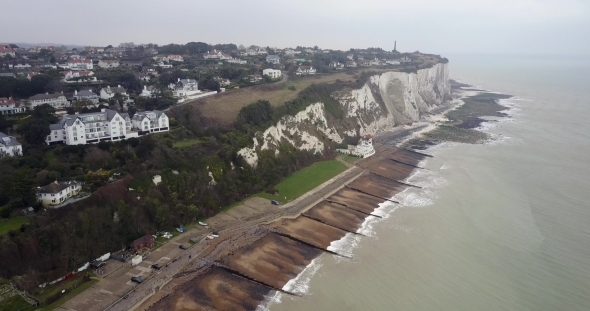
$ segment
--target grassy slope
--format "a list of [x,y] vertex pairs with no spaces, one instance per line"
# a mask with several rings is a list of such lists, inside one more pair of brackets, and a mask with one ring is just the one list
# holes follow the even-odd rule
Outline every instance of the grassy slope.
[[5,299],[0,302],[0,311],[17,311],[25,308],[31,306],[19,295],[15,295],[11,297],[6,299]]
[[[233,91],[229,91],[225,93],[197,101],[196,103],[200,108],[204,115],[215,119],[226,125],[232,123],[235,119],[240,109],[259,100],[268,100],[274,107],[282,105],[286,102],[295,99],[300,92],[312,84],[327,83],[332,83],[337,80],[348,81],[356,80],[350,72],[339,72],[334,74],[313,76],[286,82],[282,84],[265,85],[250,87]],[[372,68],[367,68],[366,71],[379,71]],[[291,85],[297,90],[293,91],[288,89]],[[364,70],[354,71],[355,75]]]
[[173,143],[173,147],[176,148],[183,148],[198,144],[203,142],[202,140],[198,139],[188,139],[190,140],[177,141]]
[[24,224],[29,222],[30,220],[29,218],[22,216],[24,217],[18,217],[2,220],[0,220],[0,235],[3,235],[7,233],[11,230],[18,230]]
[[317,162],[310,166],[292,174],[275,187],[279,191],[279,195],[276,196],[265,193],[258,194],[258,196],[272,200],[276,200],[282,203],[285,203],[293,200],[308,192],[337,175],[346,170],[348,168],[343,164],[336,160],[331,160],[327,161]]

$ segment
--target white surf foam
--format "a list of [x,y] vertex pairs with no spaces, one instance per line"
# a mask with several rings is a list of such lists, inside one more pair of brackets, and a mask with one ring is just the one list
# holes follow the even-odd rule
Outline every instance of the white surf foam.
[[309,289],[309,284],[312,278],[318,271],[322,265],[321,262],[321,256],[311,261],[311,263],[295,278],[291,280],[284,285],[282,289],[293,293],[302,294],[307,294]]

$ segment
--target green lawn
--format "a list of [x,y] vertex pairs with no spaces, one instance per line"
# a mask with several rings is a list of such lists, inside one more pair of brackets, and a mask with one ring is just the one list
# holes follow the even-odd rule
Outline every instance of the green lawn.
[[18,217],[0,220],[0,235],[3,235],[7,233],[12,230],[18,230],[24,224],[28,223],[31,220],[27,217],[21,216],[23,217]]
[[293,200],[310,191],[323,183],[339,174],[348,168],[342,163],[336,160],[330,160],[328,161],[316,162],[310,166],[292,174],[275,187],[279,191],[279,195],[275,196],[267,193],[261,193],[257,195],[271,200],[276,200],[282,203],[285,203]]
[[15,295],[11,297],[0,301],[0,311],[17,311],[25,308],[31,305],[25,301],[20,295]]
[[190,140],[177,141],[173,143],[173,147],[176,148],[183,148],[198,144],[202,143],[203,141],[199,139],[188,139]]

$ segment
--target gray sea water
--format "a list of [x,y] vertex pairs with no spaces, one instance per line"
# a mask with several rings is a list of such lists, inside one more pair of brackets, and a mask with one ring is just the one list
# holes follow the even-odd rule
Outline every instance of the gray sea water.
[[483,130],[494,135],[494,141],[483,145],[446,143],[429,150],[435,157],[422,163],[427,170],[421,170],[408,180],[425,188],[411,189],[395,197],[403,204],[383,207],[380,211],[387,218],[368,223],[364,231],[371,236],[353,239],[349,237],[335,245],[343,252],[351,254],[355,259],[340,259],[331,255],[322,255],[289,286],[291,290],[302,293],[302,297],[277,296],[278,301],[268,306],[271,311],[300,310],[590,310],[590,57],[548,57],[469,55],[449,55],[451,77],[482,88],[516,96],[517,100],[504,101],[512,117],[485,125]]

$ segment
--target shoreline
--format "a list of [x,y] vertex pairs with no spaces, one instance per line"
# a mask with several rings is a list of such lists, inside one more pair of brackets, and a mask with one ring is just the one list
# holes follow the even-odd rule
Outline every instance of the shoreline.
[[[333,244],[342,244],[353,232],[357,233],[366,229],[370,224],[375,216],[365,215],[364,219],[348,232],[327,225],[326,221],[338,224],[338,218],[334,217],[335,213],[353,214],[347,205],[342,203],[347,201],[334,202],[330,201],[328,206],[320,207],[318,202],[321,202],[337,193],[349,188],[353,185],[356,195],[363,192],[362,182],[372,182],[366,176],[367,172],[374,174],[381,174],[386,171],[397,170],[399,174],[390,175],[391,180],[404,181],[418,169],[403,167],[403,161],[407,161],[408,165],[416,165],[426,158],[416,153],[401,151],[387,144],[381,144],[380,151],[370,158],[361,160],[356,165],[364,169],[338,188],[311,202],[294,214],[280,216],[264,221],[259,221],[257,225],[236,230],[234,236],[250,231],[250,238],[236,238],[231,242],[231,246],[223,245],[223,241],[232,240],[231,236],[224,240],[217,240],[201,261],[218,262],[224,262],[242,269],[239,273],[250,278],[253,274],[264,275],[261,271],[268,271],[269,267],[255,269],[251,267],[253,264],[251,259],[247,265],[240,258],[253,255],[243,250],[257,243],[262,243],[261,247],[268,247],[266,242],[259,242],[270,236],[285,235],[294,239],[298,248],[305,243],[306,236],[299,233],[302,228],[310,226],[317,226],[317,232],[328,232],[326,236],[318,241],[326,241],[331,239],[330,243],[318,243],[316,238],[310,239],[314,242],[303,253],[311,251],[310,247],[324,250],[322,252],[340,249]],[[164,306],[171,307],[173,303],[191,297],[191,293],[178,294],[176,288],[183,284],[193,284],[202,289],[198,296],[207,296],[200,298],[209,301],[218,300],[212,296],[205,294],[206,290],[210,289],[211,283],[203,284],[198,282],[199,276],[207,275],[213,269],[203,264],[197,264],[195,268],[188,264],[171,281],[166,287],[145,298],[132,309],[139,310],[165,310]],[[449,121],[446,114],[465,105],[464,99],[482,92],[459,89],[461,93],[436,113],[427,115],[414,125],[379,133],[375,136],[375,140],[394,142],[399,145],[418,139],[424,139],[424,134],[434,131],[442,124]],[[276,293],[296,285],[301,275],[317,262],[320,252],[305,265],[292,263],[298,273],[287,280],[283,286],[274,288],[270,287],[263,300],[258,302],[259,306],[257,310],[263,310],[267,304],[276,300]],[[322,190],[321,188],[331,185],[338,181],[337,176],[299,198],[290,203],[299,203]],[[313,209],[322,217],[319,221],[307,219],[302,215]],[[404,160],[399,164],[393,165],[388,161],[381,161],[393,158]],[[373,212],[383,208],[379,205],[388,203],[382,199],[378,199],[382,202],[373,208]],[[278,278],[266,275],[267,283]],[[378,181],[390,184],[386,175],[385,179]],[[293,258],[282,258],[283,264]],[[353,167],[341,174],[345,174],[357,167]],[[244,282],[255,282],[259,280],[252,279]],[[260,257],[252,257],[255,263]],[[271,262],[278,258],[266,258]],[[354,226],[352,222],[343,227]],[[218,276],[223,280],[226,276]],[[360,166],[362,161],[365,167]],[[260,283],[261,286],[269,284]],[[191,273],[189,268],[194,268]],[[403,191],[398,189],[396,193]],[[243,301],[239,303],[249,304]]]

